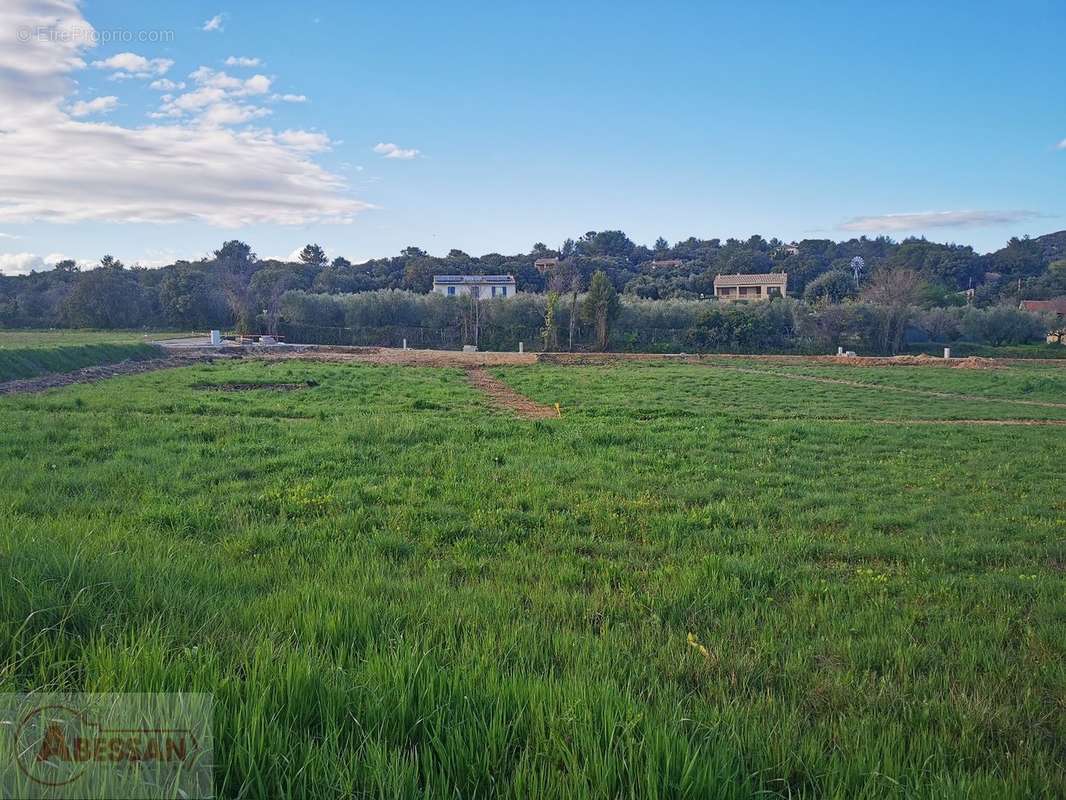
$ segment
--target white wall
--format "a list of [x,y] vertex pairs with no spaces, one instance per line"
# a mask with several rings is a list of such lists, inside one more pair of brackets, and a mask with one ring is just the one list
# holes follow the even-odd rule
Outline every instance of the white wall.
[[[465,295],[470,294],[471,289],[476,286],[480,288],[480,299],[489,299],[493,297],[492,290],[494,285],[497,293],[495,297],[500,297],[502,288],[500,285],[472,284],[434,284],[433,288],[433,292],[448,295],[449,286],[455,288],[455,296]],[[506,286],[507,292],[506,297],[512,297],[518,293],[513,285]]]

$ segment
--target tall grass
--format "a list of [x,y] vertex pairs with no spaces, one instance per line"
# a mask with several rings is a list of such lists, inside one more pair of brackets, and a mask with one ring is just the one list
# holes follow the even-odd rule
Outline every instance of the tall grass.
[[[945,418],[973,413],[964,403],[685,366],[510,368],[497,373],[541,402],[563,402],[563,418],[528,422],[491,410],[459,371],[283,362],[195,366],[0,402],[0,692],[40,688],[97,691],[210,691],[216,698],[217,788],[224,797],[838,797],[1034,797],[1064,794],[1066,650],[1061,428],[867,427],[872,415]],[[203,387],[222,382],[263,383],[261,390],[216,393]],[[1033,409],[984,403],[983,415],[1030,416]],[[316,385],[277,394],[267,384],[306,380]]]

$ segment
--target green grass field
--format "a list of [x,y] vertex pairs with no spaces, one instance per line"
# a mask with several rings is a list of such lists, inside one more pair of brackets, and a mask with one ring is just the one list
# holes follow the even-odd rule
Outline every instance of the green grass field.
[[77,328],[51,328],[47,330],[0,330],[0,352],[9,349],[45,348],[87,344],[138,344],[195,335],[192,331],[118,331],[114,330],[96,331]]
[[[559,798],[1028,798],[1066,796],[1066,427],[965,425],[959,419],[1066,420],[1066,373],[1037,365],[982,372],[931,368],[865,369],[729,362],[755,373],[704,365],[528,366],[493,370],[516,390],[564,410],[560,419],[527,421],[490,407],[459,370],[293,362],[196,365],[0,401],[0,690],[203,691],[215,693],[216,786],[222,797]],[[862,387],[797,379],[803,374],[874,384]],[[303,384],[289,392],[254,387],[267,383]]]
[[[956,357],[978,356],[982,357],[1040,359],[1066,359],[1066,346],[1058,342],[995,346],[960,343],[951,344],[952,355]],[[904,352],[917,354],[922,353],[940,356],[945,345],[928,343],[909,346],[905,348]]]

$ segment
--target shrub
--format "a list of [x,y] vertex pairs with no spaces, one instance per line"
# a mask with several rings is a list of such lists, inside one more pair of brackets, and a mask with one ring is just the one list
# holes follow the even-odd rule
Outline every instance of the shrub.
[[1050,327],[1050,321],[1040,315],[1007,306],[998,306],[986,309],[969,308],[961,318],[960,330],[964,338],[970,341],[997,346],[1020,344],[1042,340]]

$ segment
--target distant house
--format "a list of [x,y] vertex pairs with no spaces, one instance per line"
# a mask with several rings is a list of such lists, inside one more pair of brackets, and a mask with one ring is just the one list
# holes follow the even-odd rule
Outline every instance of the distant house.
[[1047,300],[1022,300],[1020,306],[1023,310],[1040,313],[1052,313],[1059,317],[1066,317],[1066,297],[1061,297]]
[[517,294],[515,277],[511,275],[434,275],[432,292],[450,296],[469,295],[481,299],[495,297],[511,297]]
[[1020,308],[1027,311],[1054,315],[1055,321],[1052,328],[1047,333],[1046,342],[1051,343],[1059,342],[1066,345],[1066,296],[1047,300],[1021,300]]
[[558,257],[544,257],[535,259],[534,266],[538,271],[543,272],[553,269],[558,265],[559,261]]
[[787,296],[787,273],[749,274],[717,275],[714,280],[714,294],[719,300],[728,302],[739,301],[755,301]]

